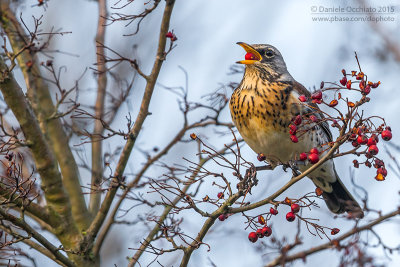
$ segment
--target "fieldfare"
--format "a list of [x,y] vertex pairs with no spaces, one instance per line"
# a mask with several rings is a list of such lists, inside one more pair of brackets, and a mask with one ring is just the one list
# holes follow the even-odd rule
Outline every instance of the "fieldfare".
[[[246,59],[238,62],[245,65],[245,69],[243,79],[233,93],[230,100],[230,108],[232,120],[246,143],[257,153],[261,153],[266,156],[266,161],[273,166],[283,163],[293,162],[300,153],[332,142],[332,135],[326,121],[322,120],[323,116],[316,104],[310,103],[304,104],[299,100],[299,96],[304,95],[310,98],[311,94],[306,88],[295,80],[288,71],[284,60],[281,54],[275,47],[265,44],[255,44],[251,45],[241,42],[237,43],[247,51]],[[355,217],[363,217],[362,209],[340,180],[336,171],[333,159],[330,159],[308,175],[317,187],[322,188],[322,195],[329,209],[334,213],[342,213],[346,211]],[[308,124],[308,129],[303,135],[299,136],[297,143],[292,142],[289,137],[289,126],[295,116],[310,116],[311,113],[319,119],[314,123]],[[310,165],[297,166],[302,171],[306,170]]]

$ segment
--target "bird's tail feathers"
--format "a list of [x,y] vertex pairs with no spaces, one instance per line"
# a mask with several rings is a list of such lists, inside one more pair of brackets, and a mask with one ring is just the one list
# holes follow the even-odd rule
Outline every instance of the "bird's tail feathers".
[[335,171],[336,177],[337,178],[335,182],[330,184],[332,187],[332,192],[329,193],[324,191],[322,195],[329,209],[334,213],[340,214],[341,213],[346,212],[353,217],[358,218],[363,218],[364,214],[361,207],[351,194],[346,188],[343,184]]

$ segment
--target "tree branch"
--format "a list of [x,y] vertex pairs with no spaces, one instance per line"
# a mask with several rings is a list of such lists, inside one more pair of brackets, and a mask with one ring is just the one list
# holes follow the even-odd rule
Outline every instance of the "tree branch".
[[79,236],[80,234],[72,218],[71,209],[71,204],[63,186],[61,177],[53,154],[41,131],[37,120],[26,99],[24,94],[5,64],[2,57],[0,57],[0,87],[5,101],[12,110],[20,125],[30,149],[34,158],[37,169],[41,177],[42,184],[41,185],[45,195],[47,203],[51,213],[57,213],[61,216],[61,220],[54,221],[58,216],[49,216],[50,225],[56,226],[56,233],[65,246],[71,247],[73,240],[70,236]]
[[[278,257],[271,262],[266,265],[266,267],[271,267],[280,265],[284,265],[286,263],[294,261],[298,259],[303,259],[307,256],[321,251],[329,248],[333,246],[332,242],[327,242],[327,243],[299,252],[290,256],[286,256],[282,255]],[[374,226],[390,218],[400,215],[400,208],[394,211],[385,215],[381,216],[375,220],[361,227],[354,228],[334,240],[339,242],[355,234],[366,230],[370,230]]]
[[[24,76],[27,88],[27,95],[40,123],[41,130],[45,133],[50,140],[50,143],[60,166],[63,179],[63,184],[69,195],[72,208],[72,213],[77,224],[81,231],[89,226],[89,218],[79,179],[79,171],[73,155],[69,145],[69,140],[63,129],[62,125],[59,119],[49,119],[51,115],[57,112],[53,103],[49,88],[41,77],[38,65],[38,58],[34,53],[30,53],[29,50],[25,50],[16,58]],[[29,42],[25,37],[25,33],[19,22],[10,8],[8,1],[1,1],[0,9],[1,21],[0,19],[1,26],[7,35],[13,49],[17,51],[22,49]],[[29,69],[26,62],[30,62],[33,64]]]
[[0,186],[0,194],[1,198],[4,198],[4,201],[10,202],[16,205],[17,207],[22,208],[28,212],[41,220],[45,222],[49,222],[49,213],[41,206],[35,203],[30,201],[27,199],[21,199],[19,196],[8,190],[1,185]]
[[108,191],[97,214],[87,232],[86,240],[84,242],[92,243],[105,219],[111,206],[113,200],[123,178],[122,177],[130,155],[136,140],[141,130],[143,124],[146,118],[149,114],[148,110],[150,102],[159,73],[164,60],[165,60],[166,34],[169,28],[169,24],[175,0],[167,0],[162,19],[156,58],[151,73],[148,78],[139,113],[135,121],[134,125],[129,134],[129,138],[125,145],[118,162],[115,172],[111,187]]
[[71,267],[75,266],[75,264],[62,254],[58,248],[54,246],[44,237],[37,232],[23,220],[12,215],[7,213],[6,211],[1,208],[0,209],[0,215],[5,219],[9,221],[15,225],[21,228],[34,238],[53,254],[57,259],[67,266]]
[[[56,258],[49,250],[37,243],[29,239],[24,238],[20,241],[22,242],[49,258],[57,263],[62,266],[67,266]],[[22,237],[18,234],[13,232],[12,230],[0,225],[0,229],[17,238],[18,238]]]
[[93,216],[97,212],[100,206],[101,196],[101,185],[103,178],[103,171],[102,148],[101,136],[104,130],[103,125],[101,121],[104,115],[104,106],[107,83],[107,71],[105,63],[105,52],[103,44],[105,40],[107,11],[106,0],[99,0],[98,3],[99,13],[97,29],[97,33],[95,41],[96,42],[97,68],[98,77],[97,82],[97,96],[95,104],[95,116],[98,120],[95,120],[92,141],[92,167],[91,192],[89,206],[89,211]]

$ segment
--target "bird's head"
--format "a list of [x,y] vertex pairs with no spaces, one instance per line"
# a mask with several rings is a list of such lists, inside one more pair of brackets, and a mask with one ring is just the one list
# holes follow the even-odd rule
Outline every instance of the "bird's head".
[[246,65],[246,69],[257,70],[262,72],[266,72],[276,78],[293,79],[288,72],[285,62],[280,52],[274,46],[266,44],[254,44],[250,45],[246,43],[242,42],[238,42],[237,44],[243,47],[246,52],[245,60],[237,61],[237,63]]

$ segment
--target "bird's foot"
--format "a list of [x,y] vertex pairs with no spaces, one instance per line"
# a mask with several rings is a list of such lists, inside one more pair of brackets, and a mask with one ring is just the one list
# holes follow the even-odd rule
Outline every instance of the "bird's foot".
[[287,172],[287,169],[290,168],[292,170],[293,176],[296,176],[300,174],[299,167],[298,169],[298,164],[304,164],[304,162],[300,162],[295,160],[291,160],[284,164],[282,164],[282,166],[284,171]]

